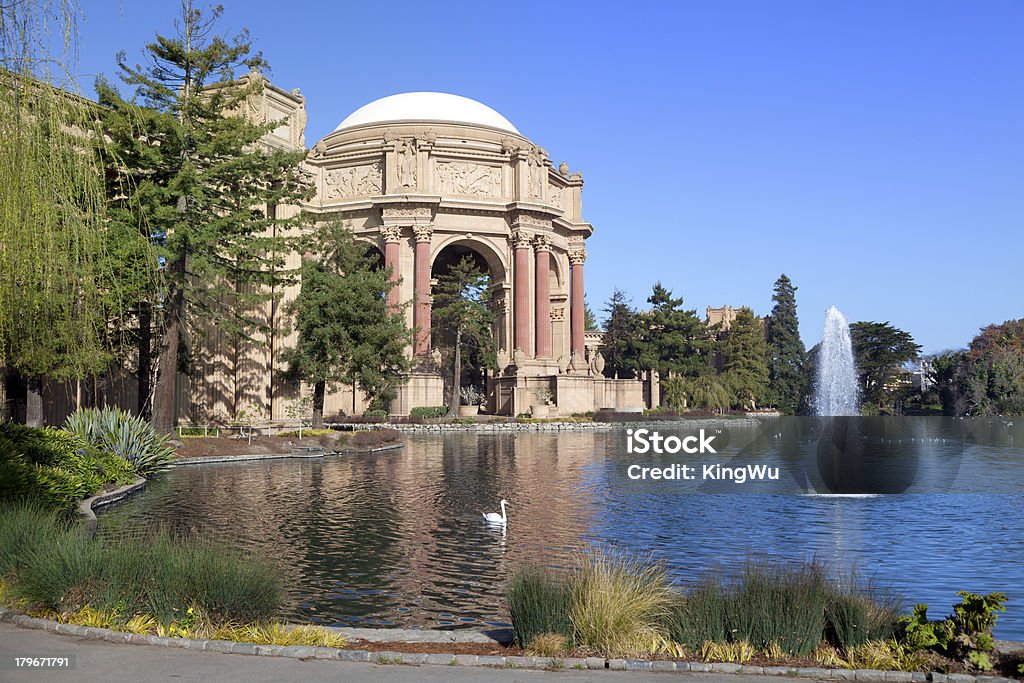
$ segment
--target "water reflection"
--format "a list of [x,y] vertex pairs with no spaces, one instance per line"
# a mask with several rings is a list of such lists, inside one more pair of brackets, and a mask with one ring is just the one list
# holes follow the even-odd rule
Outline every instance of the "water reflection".
[[[460,629],[508,623],[502,594],[505,578],[525,563],[564,567],[581,543],[619,545],[664,560],[674,578],[683,584],[711,566],[731,566],[752,552],[796,560],[813,556],[841,568],[856,566],[915,602],[929,602],[935,615],[944,613],[960,589],[1007,592],[1012,600],[998,628],[1000,637],[1024,639],[1024,535],[1018,521],[1024,517],[1024,462],[1014,444],[1024,443],[1020,427],[978,422],[951,432],[949,425],[914,423],[900,434],[885,426],[886,439],[904,439],[920,462],[918,493],[857,499],[803,496],[798,467],[816,450],[813,427],[779,420],[753,429],[730,429],[716,458],[723,462],[753,461],[777,464],[792,475],[777,483],[636,482],[625,475],[628,464],[663,465],[680,460],[677,456],[626,456],[623,432],[492,435],[466,433],[408,438],[404,449],[367,455],[179,467],[151,482],[148,491],[100,514],[100,533],[119,536],[154,524],[196,533],[270,557],[284,568],[290,587],[291,617],[323,623]],[[480,515],[504,497],[510,501],[508,529],[485,525]]]

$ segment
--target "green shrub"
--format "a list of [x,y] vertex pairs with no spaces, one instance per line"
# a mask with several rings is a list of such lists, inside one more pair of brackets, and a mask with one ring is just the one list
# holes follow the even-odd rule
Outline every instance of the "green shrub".
[[432,418],[437,418],[446,416],[448,412],[448,406],[428,406],[426,407],[415,407],[410,410],[410,417],[427,419]]
[[105,452],[122,457],[131,462],[137,473],[144,476],[164,469],[173,457],[173,448],[168,443],[167,436],[158,433],[142,418],[113,407],[105,407],[97,409],[89,408],[79,410],[67,418],[64,429],[68,432],[77,436],[87,443]]
[[940,621],[930,621],[927,617],[927,604],[916,605],[912,614],[901,618],[900,623],[903,630],[902,641],[909,647],[916,650],[930,649],[959,660],[978,670],[987,671],[993,668],[991,654],[995,647],[993,632],[999,613],[1005,611],[1006,594],[995,592],[984,596],[966,591],[958,591],[961,602],[953,606],[953,614]]
[[572,630],[568,612],[568,601],[569,595],[564,583],[542,569],[528,567],[517,572],[512,578],[508,592],[508,601],[516,644],[522,648],[530,647],[539,636],[551,633],[556,633],[571,639]]
[[384,409],[378,408],[371,408],[373,409],[368,409],[363,412],[363,417],[380,418],[388,418],[388,411]]
[[35,500],[48,507],[69,508],[77,501],[95,493],[108,484],[124,484],[134,480],[134,471],[130,463],[116,455],[104,453],[90,446],[74,435],[59,430],[31,428],[9,423],[0,426],[0,501]]

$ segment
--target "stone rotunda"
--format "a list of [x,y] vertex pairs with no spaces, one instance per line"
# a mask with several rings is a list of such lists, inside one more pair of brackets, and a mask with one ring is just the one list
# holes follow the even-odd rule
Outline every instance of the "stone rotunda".
[[[306,163],[316,179],[317,196],[306,208],[324,219],[343,219],[359,238],[377,246],[399,280],[391,294],[392,301],[411,301],[408,322],[417,332],[412,353],[423,362],[431,360],[431,283],[441,263],[451,263],[469,253],[488,269],[491,281],[490,304],[496,316],[495,334],[499,372],[490,382],[487,409],[504,415],[525,412],[537,402],[534,393],[544,386],[554,395],[558,413],[589,411],[608,402],[593,392],[593,369],[584,352],[584,285],[585,241],[594,231],[581,214],[582,175],[570,172],[565,163],[554,169],[545,150],[524,137],[503,115],[476,101],[451,94],[419,92],[388,96],[357,109],[314,146]],[[391,409],[401,415],[418,405],[446,404],[440,375],[421,361]]]

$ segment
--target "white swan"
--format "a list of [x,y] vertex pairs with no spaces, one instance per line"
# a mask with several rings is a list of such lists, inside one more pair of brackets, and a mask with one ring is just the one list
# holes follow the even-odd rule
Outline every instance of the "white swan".
[[483,517],[487,523],[499,524],[503,525],[507,523],[507,517],[505,508],[508,503],[505,499],[501,499],[500,504],[501,510],[500,514],[494,512],[488,513],[483,513]]

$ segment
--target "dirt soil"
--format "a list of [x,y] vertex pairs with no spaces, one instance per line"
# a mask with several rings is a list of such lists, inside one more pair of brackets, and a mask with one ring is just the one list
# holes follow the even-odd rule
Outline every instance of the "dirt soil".
[[305,436],[301,439],[294,436],[254,436],[249,444],[249,439],[236,437],[180,437],[175,440],[181,444],[175,450],[176,457],[185,458],[264,454],[276,454],[289,453],[295,447],[321,446],[328,452],[340,449],[346,446],[351,437],[350,433],[336,432],[329,435],[314,437]]

